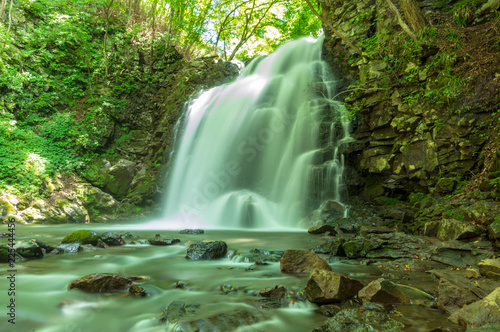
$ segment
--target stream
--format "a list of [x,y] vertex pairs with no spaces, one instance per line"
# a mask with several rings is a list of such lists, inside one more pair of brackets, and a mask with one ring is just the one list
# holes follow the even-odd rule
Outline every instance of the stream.
[[[0,331],[38,331],[42,332],[73,331],[177,331],[179,327],[174,324],[159,322],[162,311],[174,301],[181,301],[195,309],[191,319],[200,319],[223,313],[228,315],[239,310],[251,316],[255,324],[239,327],[233,331],[310,331],[328,319],[317,311],[318,306],[308,302],[303,292],[308,275],[288,275],[280,272],[279,262],[272,262],[267,265],[255,265],[239,255],[257,247],[266,250],[310,249],[321,243],[321,236],[307,234],[305,231],[279,232],[244,230],[208,230],[203,234],[197,235],[179,234],[178,230],[142,230],[132,229],[130,233],[142,239],[152,238],[158,233],[164,238],[179,238],[182,242],[169,246],[156,246],[130,243],[139,239],[127,239],[126,245],[58,255],[47,255],[43,258],[16,263],[16,325],[9,324],[4,313],[0,325]],[[68,283],[91,273],[115,273],[132,276],[143,276],[147,279],[138,282],[149,294],[145,297],[133,297],[126,292],[109,294],[90,294],[75,290],[68,291]],[[413,304],[397,306],[390,317],[405,324],[405,331],[429,331],[447,324],[446,317],[437,310],[426,308],[429,299],[416,294],[409,294]],[[16,225],[16,242],[29,239],[36,239],[50,245],[58,245],[64,236],[75,230],[82,229],[93,230],[99,234],[109,230],[119,233],[125,233],[131,225],[87,225],[68,224],[64,225]],[[366,284],[386,273],[383,268],[357,260],[340,260],[334,257],[329,262],[334,271],[356,279]],[[228,257],[219,260],[193,261],[185,259],[187,241],[200,241],[206,239],[226,241],[229,251]],[[437,289],[437,281],[432,280],[431,275],[421,272],[415,272],[408,276],[394,274],[395,282],[423,289]],[[257,295],[258,290],[282,284],[288,288],[288,294],[279,307],[266,308],[265,299]],[[8,267],[1,264],[0,274],[5,283]],[[4,308],[8,301],[6,294],[1,294]],[[218,330],[213,327],[204,330],[211,331]]]

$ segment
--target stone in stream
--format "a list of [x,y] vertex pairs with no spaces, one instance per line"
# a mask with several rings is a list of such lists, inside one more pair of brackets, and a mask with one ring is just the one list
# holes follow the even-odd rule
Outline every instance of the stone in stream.
[[324,304],[335,303],[350,299],[356,295],[363,288],[363,284],[356,280],[331,271],[315,269],[311,271],[311,272],[307,282],[306,291],[307,297],[310,302],[320,304]]
[[308,229],[308,233],[313,234],[317,234],[330,233],[330,235],[336,235],[337,233],[336,229],[335,231],[335,226],[326,224],[320,224],[311,227]]
[[153,245],[162,246],[172,245],[180,242],[180,239],[172,239],[156,238],[152,238],[148,240],[149,244]]
[[480,274],[488,278],[500,281],[500,258],[497,258],[493,259],[486,259],[478,263],[478,266]]
[[404,331],[405,325],[389,317],[383,306],[367,303],[359,308],[355,308],[343,309],[337,313],[320,326],[314,329],[313,332],[340,332],[383,331],[399,332]]
[[185,229],[180,231],[180,234],[204,234],[204,230],[200,229]]
[[287,288],[284,286],[280,285],[276,285],[273,289],[272,287],[267,287],[259,291],[258,294],[259,295],[263,297],[274,298],[283,298],[286,296],[287,292]]
[[133,285],[129,287],[129,294],[131,294],[133,296],[139,297],[143,297],[147,296],[147,292],[141,286],[135,285]]
[[281,272],[286,273],[294,274],[295,273],[308,273],[315,269],[326,270],[330,271],[332,270],[329,264],[315,253],[313,251],[299,250],[287,250],[283,255],[280,261],[280,266]]
[[500,323],[500,286],[482,300],[481,300],[468,305],[458,310],[448,318],[451,321],[467,327],[468,328],[479,327],[488,324],[496,324]]
[[99,237],[95,232],[88,230],[78,230],[69,234],[61,241],[63,244],[68,243],[75,243],[86,244],[97,245],[99,238]]
[[452,314],[464,306],[480,300],[479,298],[468,289],[460,286],[451,282],[447,279],[441,277],[438,290],[439,294],[438,301],[438,308],[442,311],[448,314]]
[[10,252],[11,252],[9,247],[2,245],[0,245],[0,263],[8,263],[9,261],[9,256]]
[[208,260],[222,258],[226,256],[227,252],[227,244],[222,241],[201,241],[193,243],[189,246],[187,250],[186,259],[197,260]]
[[111,232],[108,232],[101,234],[101,240],[105,243],[110,246],[115,246],[124,245],[125,243],[124,239],[119,235],[115,233]]
[[15,252],[25,258],[31,259],[42,258],[44,255],[44,249],[38,245],[35,241],[31,240],[27,241],[23,241],[17,242],[14,246]]
[[332,237],[333,238],[327,238],[326,241],[310,250],[316,252],[314,253],[324,254],[328,254],[336,256],[345,256],[345,253],[343,247],[344,242],[345,244],[345,239],[341,239]]
[[394,304],[409,304],[410,301],[406,294],[399,289],[394,283],[383,278],[378,279],[373,281],[365,287],[359,291],[358,297],[364,301],[362,302],[376,302]]
[[91,293],[105,293],[116,292],[128,289],[132,285],[134,278],[121,275],[117,274],[103,273],[94,273],[85,276],[77,280],[71,282],[68,286],[68,290],[75,289],[79,289],[84,292]]

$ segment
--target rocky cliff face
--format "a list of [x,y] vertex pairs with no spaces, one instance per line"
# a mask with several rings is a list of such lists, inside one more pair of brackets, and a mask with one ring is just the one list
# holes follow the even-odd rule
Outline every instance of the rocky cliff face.
[[156,206],[165,184],[164,177],[169,166],[171,152],[175,141],[176,125],[183,112],[183,106],[196,92],[228,82],[238,75],[238,67],[231,63],[220,62],[214,57],[201,58],[186,62],[172,46],[163,57],[165,71],[158,73],[159,79],[155,82],[145,82],[124,98],[127,104],[124,110],[114,120],[113,124],[101,142],[103,154],[79,174],[65,175],[59,174],[52,179],[48,178],[41,190],[43,198],[35,201],[3,192],[0,196],[0,222],[12,218],[19,222],[38,223],[97,222],[132,215],[139,216],[144,209],[150,210]]
[[500,50],[498,36],[498,17],[489,1],[479,2],[460,7],[458,1],[429,1],[419,2],[429,26],[419,33],[416,41],[406,35],[386,0],[341,1],[331,0],[319,0],[324,12],[322,17],[363,50],[365,58],[358,55],[325,27],[327,38],[325,44],[326,57],[351,84],[340,96],[354,116],[356,124],[354,132],[359,143],[347,149],[351,169],[356,169],[364,181],[364,186],[355,181],[349,193],[368,199],[383,195],[405,199],[410,193],[438,191],[440,195],[451,195],[459,188],[462,181],[474,175],[486,174],[500,170],[500,153],[497,149],[499,116],[498,107],[500,100]]

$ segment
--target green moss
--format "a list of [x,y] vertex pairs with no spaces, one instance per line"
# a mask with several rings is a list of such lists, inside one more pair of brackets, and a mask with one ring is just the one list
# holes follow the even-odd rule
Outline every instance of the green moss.
[[99,236],[94,232],[87,230],[79,230],[71,233],[64,238],[61,242],[64,243],[74,243],[89,244],[96,245],[98,240],[99,240]]
[[0,263],[8,263],[9,259],[8,260],[9,253],[10,251],[8,247],[1,245],[0,246]]
[[392,206],[400,204],[404,204],[405,203],[395,198],[385,197],[386,196],[376,197],[375,201],[378,205],[385,206]]

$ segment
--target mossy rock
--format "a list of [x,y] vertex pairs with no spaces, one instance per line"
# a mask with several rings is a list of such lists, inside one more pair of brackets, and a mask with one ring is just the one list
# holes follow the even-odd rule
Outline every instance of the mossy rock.
[[6,199],[1,198],[0,201],[0,217],[2,217],[4,218],[8,216],[16,213],[16,210],[14,206]]
[[0,245],[0,263],[8,263],[9,261],[9,257],[10,249],[7,247],[3,245]]
[[61,242],[64,243],[77,243],[86,244],[97,245],[98,240],[100,239],[99,237],[95,232],[87,230],[79,230],[71,233],[66,236]]

